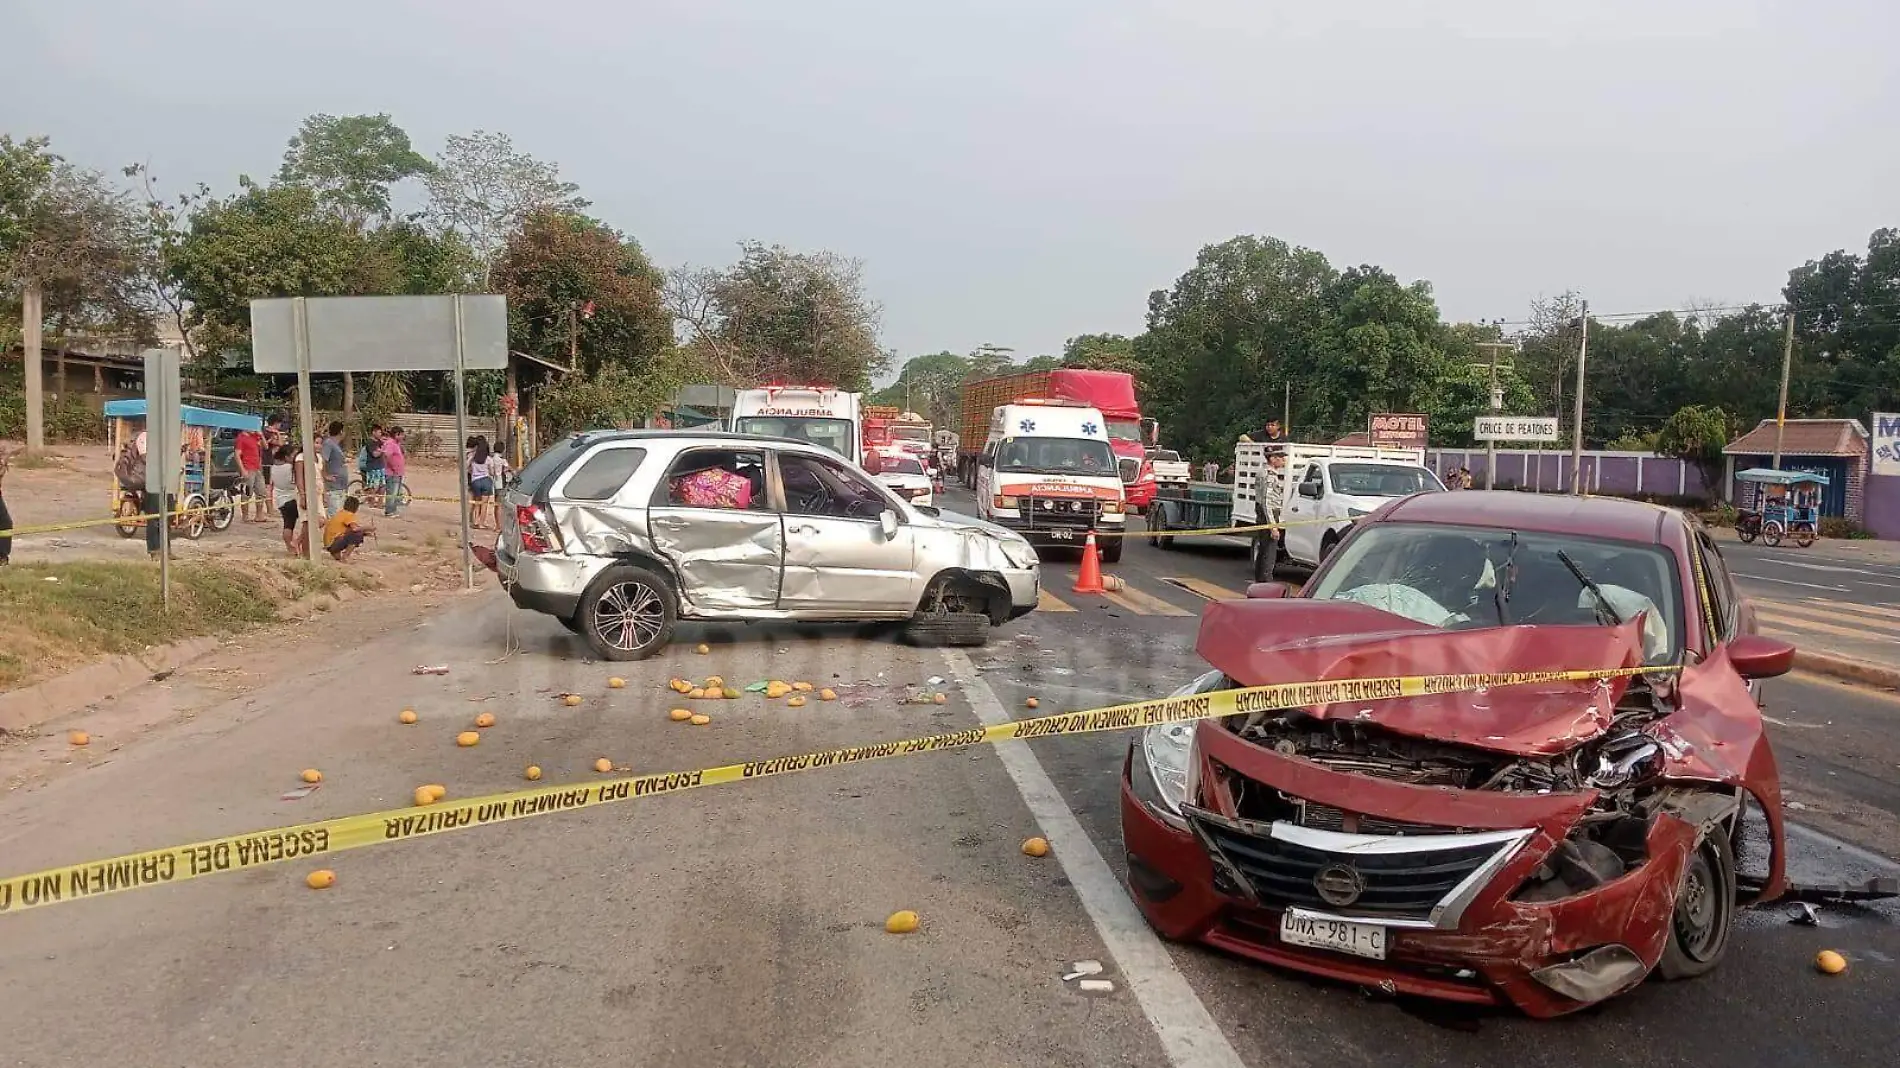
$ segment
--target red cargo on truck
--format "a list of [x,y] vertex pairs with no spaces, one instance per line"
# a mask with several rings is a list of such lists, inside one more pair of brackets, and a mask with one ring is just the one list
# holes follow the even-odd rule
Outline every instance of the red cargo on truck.
[[1065,368],[1048,371],[1026,372],[965,383],[962,396],[958,474],[966,486],[975,486],[975,461],[988,435],[991,416],[995,407],[1028,399],[1065,400],[1094,407],[1103,413],[1129,508],[1144,511],[1155,495],[1155,480],[1146,453],[1147,445],[1158,437],[1158,426],[1149,421],[1146,435],[1132,375],[1122,372]]

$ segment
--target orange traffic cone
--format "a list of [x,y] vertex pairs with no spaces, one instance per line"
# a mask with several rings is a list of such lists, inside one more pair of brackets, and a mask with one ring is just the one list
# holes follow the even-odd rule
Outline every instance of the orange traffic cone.
[[1088,534],[1082,556],[1080,569],[1074,591],[1078,593],[1099,594],[1105,592],[1095,534],[1092,529]]

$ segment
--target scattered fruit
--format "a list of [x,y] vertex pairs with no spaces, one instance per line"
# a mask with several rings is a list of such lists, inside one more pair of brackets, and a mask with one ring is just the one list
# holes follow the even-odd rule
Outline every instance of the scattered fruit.
[[933,695],[932,699],[933,703],[940,705],[947,703],[947,697],[945,693],[940,692]]
[[707,696],[707,692],[704,688],[698,687],[694,687],[688,692],[687,696],[692,699],[703,699]]
[[597,772],[602,773],[607,773],[613,771],[613,765],[612,761],[606,758],[599,758],[595,763],[594,767]]
[[792,688],[784,682],[775,680],[768,683],[765,692],[765,696],[770,699],[776,699],[784,697],[792,692]]
[[1823,950],[1816,957],[1815,966],[1822,973],[1831,975],[1843,973],[1847,967],[1847,961],[1840,953],[1830,950]]
[[831,701],[837,699],[837,695],[835,691],[829,688],[824,688],[819,693],[820,699],[824,701]]
[[413,724],[417,722],[419,717],[416,712],[410,709],[404,709],[399,715],[399,721],[404,724]]
[[796,681],[791,684],[793,689],[800,692],[809,692],[814,689],[813,684],[803,681]]
[[1041,837],[1031,837],[1022,844],[1022,852],[1027,856],[1040,858],[1046,856],[1050,851],[1050,846],[1047,840]]
[[318,770],[313,768],[311,769],[305,769],[301,774],[302,781],[309,784],[316,784],[322,782],[323,778],[322,773]]
[[720,696],[726,700],[736,700],[740,698],[741,694],[739,690],[729,687],[722,689]]
[[691,716],[690,722],[694,725],[708,725],[711,721],[711,716],[704,714],[695,714]]
[[626,684],[625,679],[618,677],[611,677],[608,681],[608,687],[614,689],[624,688]]
[[427,784],[422,788],[428,791],[432,802],[438,802],[446,796],[447,791],[445,786],[440,784]]
[[802,696],[793,696],[788,699],[787,704],[790,707],[803,707],[806,703],[806,698]]
[[668,688],[679,693],[683,693],[691,687],[682,679],[678,678],[674,678],[668,681]]
[[567,707],[574,707],[579,706],[582,702],[582,698],[577,694],[564,694],[563,701]]
[[1029,697],[1025,703],[1026,707],[1030,709],[1035,709],[1039,707],[1040,703],[1038,698],[1034,697]]
[[306,885],[312,889],[327,889],[334,885],[335,875],[333,871],[326,869],[321,869],[310,873],[306,878]]
[[695,652],[700,655],[708,655],[711,651],[710,646],[704,643],[701,643],[696,646]]
[[467,731],[459,733],[456,739],[456,744],[461,747],[471,747],[477,745],[480,740],[480,736],[478,732],[474,731]]
[[720,675],[709,676],[705,681],[704,687],[709,690],[722,690],[724,686],[724,679]]
[[74,730],[69,733],[68,739],[70,745],[78,747],[88,746],[90,739],[89,734],[81,730]]
[[917,914],[910,910],[901,910],[892,914],[885,923],[885,929],[888,933],[897,934],[907,934],[917,930],[920,922]]
[[692,718],[693,714],[690,710],[683,708],[674,708],[669,713],[669,718],[675,722],[683,722]]
[[495,716],[491,713],[485,712],[478,715],[474,722],[476,727],[481,728],[485,728],[493,726],[496,721]]
[[437,799],[432,789],[426,785],[414,790],[413,799],[415,806],[425,806],[433,804]]
[[530,765],[524,771],[524,779],[531,781],[537,781],[541,779],[542,775],[542,771],[538,766]]

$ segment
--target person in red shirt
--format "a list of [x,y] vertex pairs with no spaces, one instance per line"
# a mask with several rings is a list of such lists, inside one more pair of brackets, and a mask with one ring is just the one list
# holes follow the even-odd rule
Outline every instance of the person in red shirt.
[[242,516],[246,521],[256,523],[269,523],[268,511],[269,495],[262,463],[263,438],[259,432],[246,430],[237,432],[234,445],[237,461],[241,474],[243,493]]

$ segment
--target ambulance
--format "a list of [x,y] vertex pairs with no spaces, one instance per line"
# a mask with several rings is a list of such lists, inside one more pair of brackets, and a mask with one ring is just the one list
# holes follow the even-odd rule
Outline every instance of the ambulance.
[[737,391],[729,427],[734,432],[796,439],[825,448],[860,466],[864,460],[860,426],[862,395],[826,386],[804,385],[773,385]]
[[[994,407],[987,438],[976,462],[976,500],[978,517],[1019,533],[1037,546],[1081,546],[1090,530],[1117,534],[1126,528],[1126,502],[1104,415],[1098,408],[1059,400],[1023,399]],[[1125,538],[1109,536],[1098,543],[1102,561],[1119,561]]]

